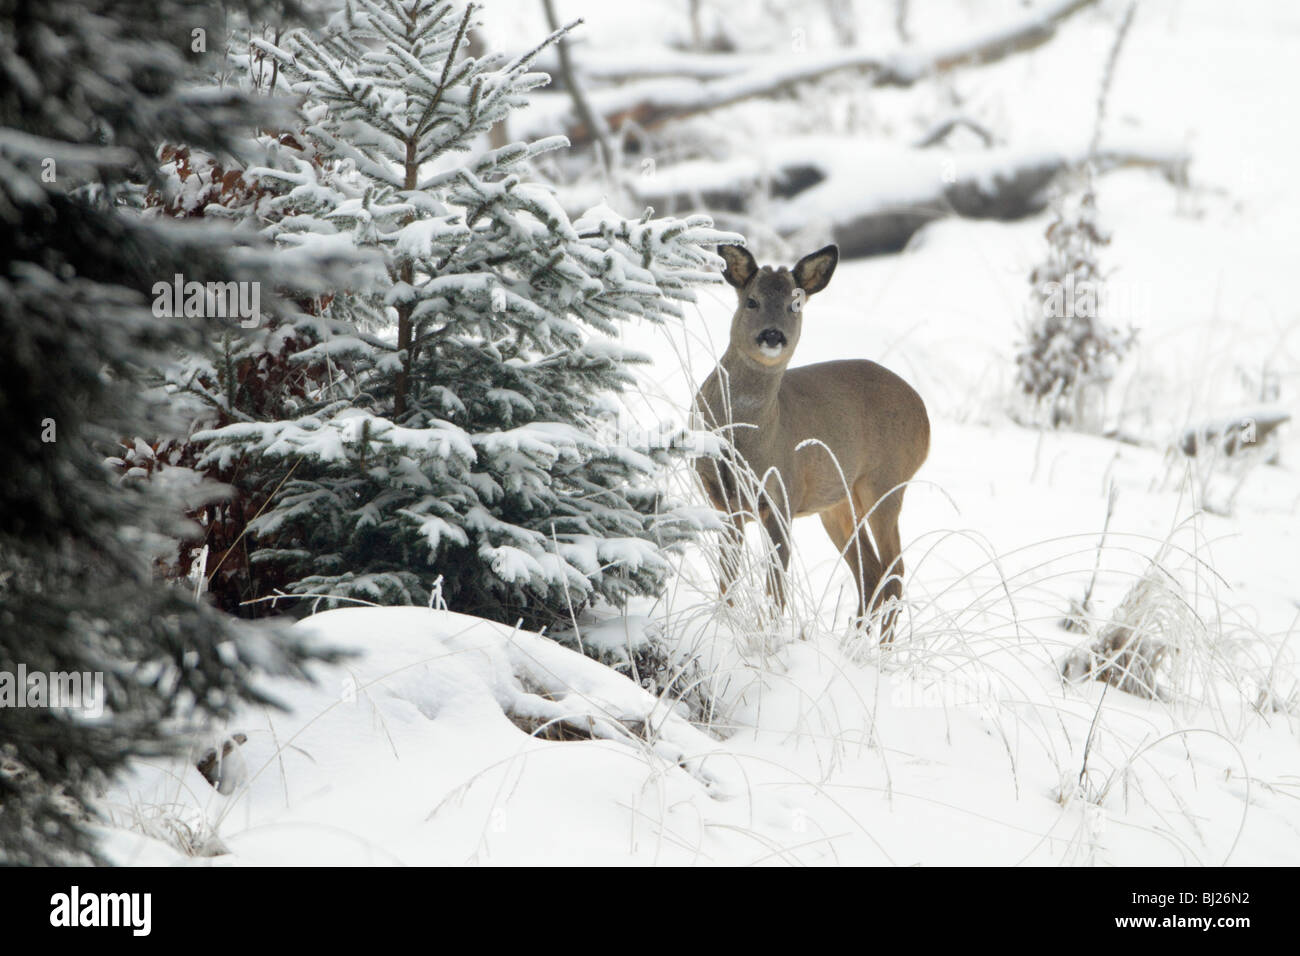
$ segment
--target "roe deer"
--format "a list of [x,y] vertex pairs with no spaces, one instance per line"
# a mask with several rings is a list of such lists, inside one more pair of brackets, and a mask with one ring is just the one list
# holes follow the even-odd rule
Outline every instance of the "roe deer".
[[[757,482],[757,515],[778,553],[781,572],[770,577],[768,591],[784,608],[784,575],[790,564],[789,526],[791,519],[816,513],[854,575],[858,593],[858,614],[864,620],[891,597],[901,597],[903,568],[898,523],[905,486],[929,455],[930,425],[920,396],[897,375],[867,359],[830,361],[786,370],[800,337],[805,299],[827,287],[839,259],[833,244],[802,258],[792,269],[759,267],[749,252],[741,246],[721,246],[718,251],[726,264],[724,279],[737,290],[738,300],[725,353],[696,396],[696,409],[706,426],[724,431],[731,444],[730,459],[698,459],[697,469],[713,505],[728,516],[733,532],[723,544],[722,589],[724,597],[737,576],[744,523],[756,509],[744,507],[744,476],[751,471]],[[897,607],[890,604],[882,621],[882,642],[891,640]],[[878,552],[866,534],[868,524]]]

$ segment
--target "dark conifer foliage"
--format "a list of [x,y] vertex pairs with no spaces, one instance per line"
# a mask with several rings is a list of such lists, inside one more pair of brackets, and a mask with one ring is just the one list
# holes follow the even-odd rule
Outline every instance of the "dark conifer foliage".
[[196,86],[200,46],[211,49],[222,28],[218,5],[190,0],[0,0],[0,382],[0,429],[7,443],[0,461],[0,675],[45,673],[103,674],[103,714],[66,707],[19,707],[12,698],[0,710],[0,863],[51,863],[96,860],[87,798],[132,755],[157,753],[177,745],[177,732],[203,716],[225,714],[237,701],[261,699],[252,682],[255,672],[301,673],[308,652],[277,631],[233,621],[179,589],[153,581],[152,561],[177,538],[193,532],[179,517],[214,489],[124,479],[105,464],[125,435],[166,434],[173,427],[167,397],[149,384],[180,347],[199,348],[210,336],[201,319],[158,318],[151,307],[153,285],[178,273],[204,280],[272,280],[249,245],[234,243],[227,228],[144,221],[136,212],[142,187],[131,183],[154,166],[160,143],[189,143],[217,152],[233,147],[257,124],[274,122],[273,102]]

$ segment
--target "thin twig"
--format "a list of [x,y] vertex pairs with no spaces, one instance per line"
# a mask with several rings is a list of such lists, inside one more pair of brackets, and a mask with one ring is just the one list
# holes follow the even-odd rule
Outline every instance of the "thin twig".
[[270,503],[283,485],[292,475],[304,458],[300,455],[253,517],[244,526],[237,538],[222,556],[207,578],[209,584],[221,566],[232,551],[237,547],[244,537],[252,523],[257,519]]

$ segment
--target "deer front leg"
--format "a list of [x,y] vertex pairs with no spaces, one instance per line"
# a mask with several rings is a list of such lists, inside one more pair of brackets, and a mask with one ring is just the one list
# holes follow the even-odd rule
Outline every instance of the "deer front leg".
[[719,589],[720,599],[730,605],[734,600],[731,590],[739,576],[743,558],[744,530],[744,521],[739,515],[731,513],[726,515],[726,526],[722,532],[719,551],[720,576]]
[[789,519],[772,507],[765,504],[759,507],[761,521],[771,548],[766,591],[769,598],[773,600],[780,611],[787,607],[787,581],[791,555],[791,547],[788,535]]
[[729,604],[733,603],[733,597],[730,592],[740,573],[743,557],[744,529],[745,519],[737,504],[727,493],[729,472],[724,471],[724,466],[716,460],[711,460],[698,465],[698,472],[708,498],[713,507],[722,514],[724,524],[719,539],[719,598]]

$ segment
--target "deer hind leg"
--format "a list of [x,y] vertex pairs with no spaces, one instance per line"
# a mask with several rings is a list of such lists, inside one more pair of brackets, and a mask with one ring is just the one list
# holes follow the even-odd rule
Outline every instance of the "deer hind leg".
[[899,488],[888,493],[886,497],[878,501],[871,499],[868,509],[875,505],[867,520],[878,547],[883,581],[870,610],[874,612],[886,604],[893,597],[896,602],[887,606],[881,624],[881,641],[886,644],[893,639],[898,610],[897,602],[901,600],[904,568],[901,551],[901,542],[898,524],[902,506],[904,488]]
[[823,525],[832,541],[851,570],[858,595],[858,618],[866,620],[868,603],[878,584],[881,572],[881,566],[864,524],[860,524],[865,511],[846,498],[842,503],[820,514]]

